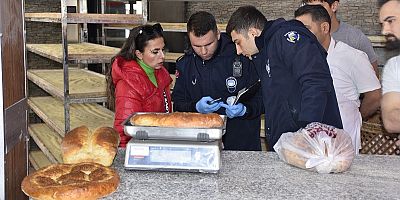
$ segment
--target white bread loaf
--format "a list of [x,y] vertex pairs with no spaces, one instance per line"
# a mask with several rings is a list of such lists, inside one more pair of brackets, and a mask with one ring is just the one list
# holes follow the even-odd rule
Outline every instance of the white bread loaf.
[[222,118],[217,114],[215,113],[202,114],[200,113],[182,112],[175,112],[171,113],[147,113],[134,115],[130,120],[131,123],[136,126],[150,126],[165,127],[188,128],[219,128],[223,126],[224,122]]
[[82,126],[74,129],[67,133],[63,139],[61,145],[63,160],[64,164],[72,164],[86,162],[93,162],[101,164],[105,166],[111,166],[111,165],[116,154],[119,143],[120,138],[118,133],[112,128],[108,127],[102,127],[95,129],[92,133],[86,126]]

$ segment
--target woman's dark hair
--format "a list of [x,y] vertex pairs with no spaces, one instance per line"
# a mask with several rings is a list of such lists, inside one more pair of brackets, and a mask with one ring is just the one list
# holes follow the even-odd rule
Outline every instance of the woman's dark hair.
[[128,61],[130,60],[134,60],[137,58],[135,52],[137,50],[144,53],[144,49],[147,45],[149,41],[158,38],[163,37],[163,31],[161,25],[158,23],[153,25],[144,25],[136,27],[130,30],[129,36],[124,43],[120,51],[112,58],[106,75],[107,91],[107,96],[108,108],[113,111],[115,110],[115,86],[113,82],[112,75],[112,67],[113,63],[117,57],[121,57]]

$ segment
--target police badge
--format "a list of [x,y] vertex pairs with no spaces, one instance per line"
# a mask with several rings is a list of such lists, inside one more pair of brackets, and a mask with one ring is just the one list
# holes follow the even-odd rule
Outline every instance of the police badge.
[[239,58],[240,57],[236,57],[234,62],[233,63],[233,77],[241,77],[242,75],[242,63]]
[[237,81],[235,77],[228,77],[226,80],[226,86],[229,92],[232,93],[236,91],[237,83]]

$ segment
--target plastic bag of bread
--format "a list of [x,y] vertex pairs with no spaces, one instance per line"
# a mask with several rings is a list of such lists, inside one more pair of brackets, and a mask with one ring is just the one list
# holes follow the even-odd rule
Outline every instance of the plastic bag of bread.
[[287,163],[306,170],[315,171],[319,173],[337,173],[345,171],[350,167],[355,155],[354,150],[350,136],[341,129],[338,129],[334,127],[320,123],[314,122],[301,129],[296,132],[291,132],[283,133],[278,142],[274,145],[274,149],[278,154],[281,160]]

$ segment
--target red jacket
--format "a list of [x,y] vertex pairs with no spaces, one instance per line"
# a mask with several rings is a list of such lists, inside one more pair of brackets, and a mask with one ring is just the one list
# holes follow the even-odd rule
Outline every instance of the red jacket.
[[152,83],[145,72],[135,60],[128,61],[121,57],[117,57],[112,64],[112,76],[115,87],[115,112],[114,127],[119,133],[121,141],[119,146],[125,147],[127,142],[132,138],[124,134],[123,125],[120,124],[134,112],[166,112],[165,105],[165,101],[163,93],[165,90],[168,101],[169,112],[172,112],[171,98],[170,93],[170,85],[172,80],[167,70],[163,66],[161,69],[155,70],[155,76],[158,84],[158,88]]

